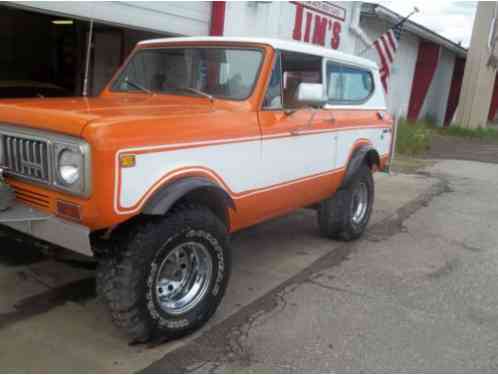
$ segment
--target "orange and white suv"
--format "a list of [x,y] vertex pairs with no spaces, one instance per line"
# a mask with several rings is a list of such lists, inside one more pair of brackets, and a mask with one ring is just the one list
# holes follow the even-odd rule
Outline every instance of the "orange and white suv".
[[97,290],[108,304],[113,320],[135,340],[144,341],[156,336],[179,337],[199,327],[213,315],[224,294],[230,271],[229,233],[303,207],[316,208],[320,233],[333,239],[351,240],[359,237],[367,227],[374,199],[373,171],[385,168],[390,153],[392,120],[387,113],[377,65],[367,60],[320,47],[281,40],[207,37],[159,39],[141,42],[100,95],[94,98],[0,100],[0,225],[98,259]]

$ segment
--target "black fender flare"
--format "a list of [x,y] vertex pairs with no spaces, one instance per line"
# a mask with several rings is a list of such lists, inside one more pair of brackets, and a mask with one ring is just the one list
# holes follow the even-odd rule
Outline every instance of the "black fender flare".
[[187,194],[198,189],[206,189],[211,191],[219,197],[227,208],[235,209],[235,205],[231,196],[220,186],[207,178],[199,177],[185,177],[164,186],[154,193],[151,198],[147,201],[142,210],[142,214],[153,215],[163,215],[167,213],[176,202]]
[[354,152],[349,162],[343,179],[342,186],[347,186],[351,181],[353,177],[364,162],[366,161],[371,170],[374,165],[380,166],[380,158],[378,153],[376,149],[371,145],[365,145],[367,144],[359,146]]

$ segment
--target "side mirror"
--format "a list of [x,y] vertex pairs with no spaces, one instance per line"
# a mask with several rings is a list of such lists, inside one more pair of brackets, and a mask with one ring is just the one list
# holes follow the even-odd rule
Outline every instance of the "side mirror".
[[323,85],[314,83],[299,83],[298,87],[296,91],[296,101],[300,104],[309,106],[319,108],[325,105],[327,101],[324,95]]

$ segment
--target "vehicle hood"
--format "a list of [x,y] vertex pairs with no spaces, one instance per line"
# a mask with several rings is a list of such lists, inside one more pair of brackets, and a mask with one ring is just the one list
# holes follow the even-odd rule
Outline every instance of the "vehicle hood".
[[78,98],[46,99],[16,99],[0,100],[0,124],[10,124],[51,131],[74,136],[80,136],[87,124],[95,122],[114,122],[122,119],[143,118],[161,116],[176,116],[184,114],[197,114],[212,111],[211,105],[199,102],[199,104],[182,102],[174,99],[156,96],[129,96],[118,97]]

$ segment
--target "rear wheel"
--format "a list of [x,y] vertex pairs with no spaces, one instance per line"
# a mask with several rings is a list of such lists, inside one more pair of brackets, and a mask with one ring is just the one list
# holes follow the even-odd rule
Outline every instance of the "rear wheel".
[[199,328],[213,315],[221,301],[228,281],[230,268],[230,256],[227,231],[223,224],[211,211],[203,207],[185,206],[162,218],[154,219],[137,227],[130,237],[121,241],[122,247],[119,256],[100,262],[97,278],[98,291],[108,306],[115,324],[126,331],[132,340],[141,342],[156,338],[175,338],[183,336]]
[[348,185],[343,187],[337,191],[335,195],[321,202],[318,211],[318,221],[320,232],[323,236],[335,239],[340,239],[348,241],[356,239],[360,237],[366,229],[371,215],[374,199],[374,183],[371,171],[365,163],[358,170]]

